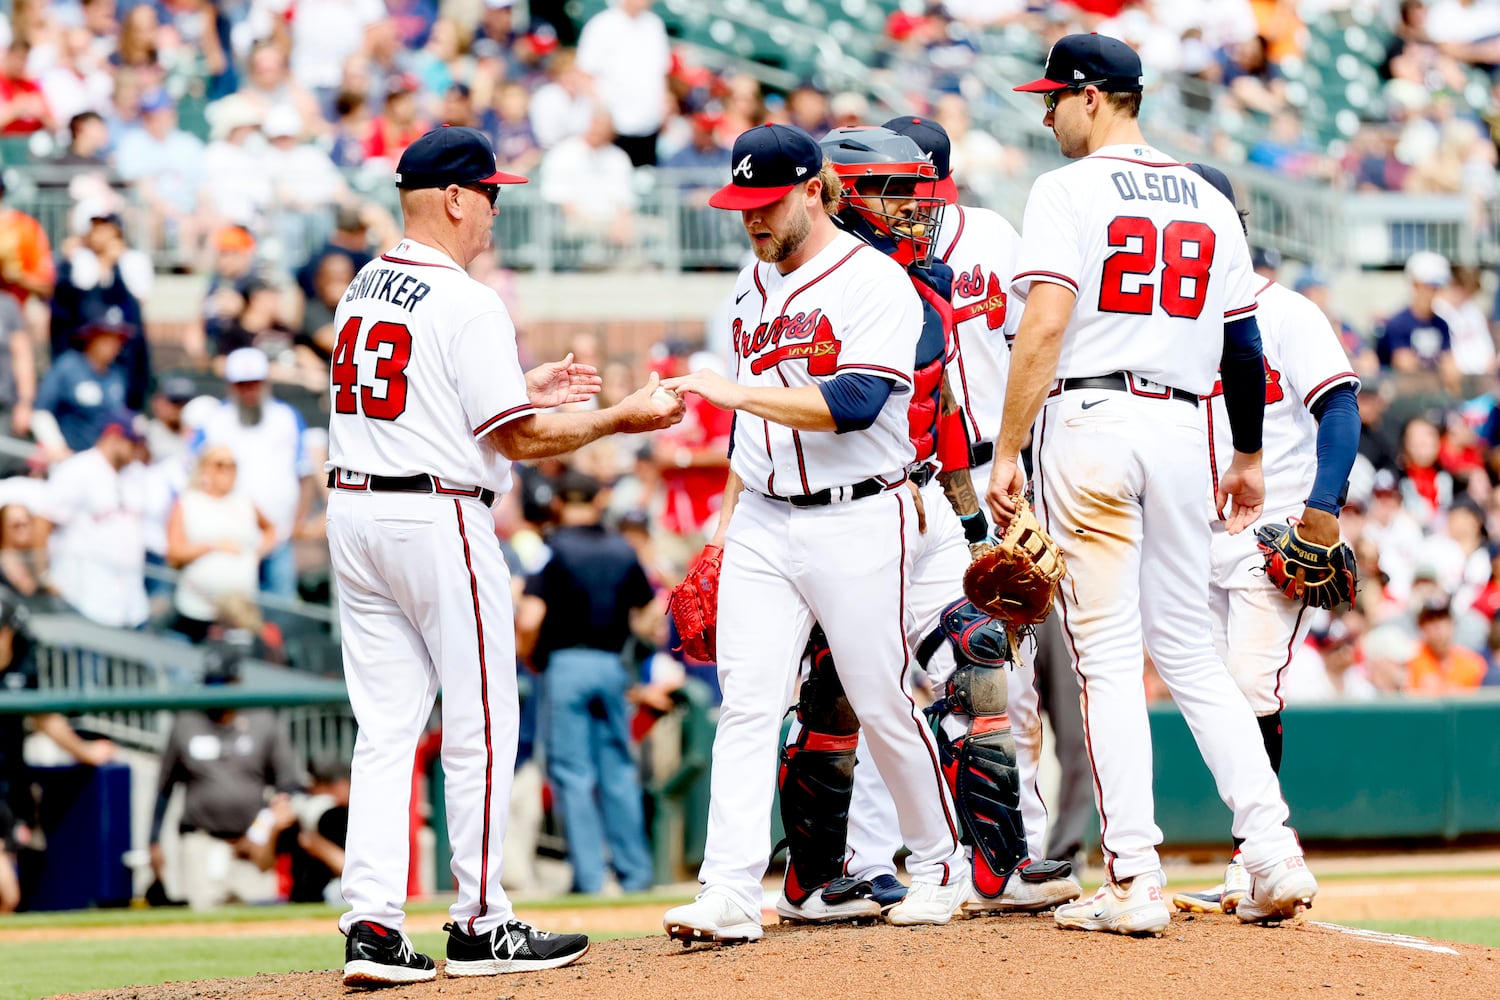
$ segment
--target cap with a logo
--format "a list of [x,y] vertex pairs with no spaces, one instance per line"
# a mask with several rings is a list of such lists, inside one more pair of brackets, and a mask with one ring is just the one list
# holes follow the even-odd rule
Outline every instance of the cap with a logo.
[[777,201],[798,185],[817,175],[823,163],[823,151],[816,141],[805,131],[790,125],[768,124],[748,129],[735,140],[731,157],[733,165],[730,183],[711,196],[709,203],[715,208],[738,210],[759,208]]
[[452,184],[525,184],[529,179],[497,171],[495,153],[488,135],[471,127],[445,125],[427,132],[408,147],[399,160],[395,177],[397,187],[405,189],[444,188]]
[[269,374],[269,359],[263,351],[254,347],[243,347],[233,351],[225,358],[225,380],[231,384],[265,381]]
[[923,152],[927,154],[937,173],[938,180],[934,188],[935,194],[948,204],[957,204],[957,189],[951,175],[951,141],[944,127],[935,120],[919,116],[901,116],[885,122],[883,127],[912,139]]
[[1105,35],[1093,34],[1069,34],[1054,44],[1047,57],[1042,78],[1014,87],[1015,92],[1044,92],[1080,88],[1089,84],[1108,92],[1138,92],[1143,90],[1143,71],[1140,56],[1123,41]]

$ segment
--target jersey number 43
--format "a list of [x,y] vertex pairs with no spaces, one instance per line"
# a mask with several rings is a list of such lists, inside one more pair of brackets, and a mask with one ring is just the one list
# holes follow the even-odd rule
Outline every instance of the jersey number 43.
[[[1150,315],[1156,310],[1157,286],[1145,280],[1154,274],[1158,265],[1158,246],[1163,267],[1160,279],[1160,309],[1174,318],[1198,319],[1205,305],[1216,238],[1214,230],[1202,222],[1172,221],[1159,231],[1154,221],[1144,217],[1119,216],[1112,220],[1108,228],[1108,245],[1116,251],[1105,260],[1098,307],[1101,312]],[[1126,288],[1126,277],[1136,279],[1131,291]]]
[[[412,339],[409,329],[403,324],[385,321],[373,323],[360,342],[362,317],[350,317],[339,330],[331,360],[334,410],[341,414],[361,413],[372,419],[395,420],[406,410],[408,383],[406,368],[410,360]],[[356,355],[362,350],[375,354],[372,383],[360,383]]]

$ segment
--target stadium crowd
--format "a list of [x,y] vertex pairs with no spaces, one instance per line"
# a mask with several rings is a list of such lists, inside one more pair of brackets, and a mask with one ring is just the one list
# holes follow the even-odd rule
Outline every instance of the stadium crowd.
[[[701,200],[692,171],[724,172],[734,135],[765,120],[795,123],[813,133],[885,117],[864,92],[829,92],[816,81],[773,93],[748,74],[717,74],[674,47],[650,0],[624,0],[576,26],[555,3],[494,0],[275,0],[139,2],[15,0],[0,26],[0,142],[26,151],[8,178],[67,200],[60,230],[0,199],[0,412],[15,467],[0,482],[0,605],[74,611],[103,626],[171,632],[185,642],[242,644],[262,658],[285,658],[276,623],[257,607],[257,594],[314,596],[326,558],[321,522],[328,367],[337,347],[332,310],[355,272],[397,237],[383,189],[402,150],[434,122],[472,124],[492,135],[502,170],[526,173],[598,267],[629,263],[650,223],[638,210],[653,168]],[[1487,0],[1388,3],[1326,0],[1072,0],[950,0],[889,17],[876,71],[900,82],[911,111],[931,112],[951,133],[958,178],[1024,170],[1025,153],[970,124],[979,34],[1017,28],[1046,40],[1083,27],[1131,39],[1165,80],[1201,82],[1214,115],[1204,146],[1234,156],[1227,117],[1259,123],[1240,156],[1277,173],[1365,190],[1467,193],[1480,211],[1494,199],[1499,84],[1475,101],[1471,80],[1499,65],[1500,4]],[[1265,250],[1257,262],[1324,308],[1360,376],[1364,439],[1341,525],[1359,557],[1363,582],[1355,608],[1319,622],[1287,671],[1289,702],[1457,692],[1500,682],[1500,372],[1492,275],[1426,251],[1407,261],[1408,305],[1371,325],[1332,295],[1331,275]],[[531,723],[567,829],[575,889],[597,893],[605,881],[605,841],[622,887],[649,884],[643,819],[617,802],[591,802],[592,785],[629,792],[637,765],[596,752],[593,764],[548,746],[549,734],[603,714],[598,746],[639,738],[672,707],[687,677],[715,686],[712,665],[682,662],[660,604],[714,524],[727,469],[728,416],[692,397],[687,420],[638,447],[614,440],[520,469],[519,485],[494,511],[516,580],[525,674],[554,702]],[[285,793],[310,788],[325,812],[348,796],[338,762],[320,762],[310,787],[268,735],[271,779],[196,828],[262,873],[299,850],[328,869],[297,898],[318,898],[338,864],[338,820],[294,806]],[[1379,106],[1345,143],[1330,145],[1305,132],[1296,98],[1312,19],[1353,5],[1388,28]],[[664,377],[723,363],[712,328],[701,342],[663,341],[642,357],[580,332],[570,349],[604,375],[604,406],[657,370]],[[607,555],[632,588],[581,658],[546,623],[578,596],[551,557],[566,550],[588,571]],[[19,775],[20,719],[0,715],[0,792],[10,805],[0,837],[12,853],[25,847],[28,786]],[[164,331],[149,316],[154,281],[164,269],[202,274],[207,286],[194,321]],[[36,685],[8,616],[0,626],[0,688]],[[525,341],[525,311],[500,250],[473,270],[508,301]],[[232,714],[180,722],[176,742],[249,725]],[[112,745],[80,746],[49,718],[34,725],[90,764],[108,759]],[[186,766],[164,772],[163,789],[209,780]],[[285,895],[306,858],[257,891]],[[185,894],[204,906],[224,889],[193,882]],[[526,888],[525,861],[506,868]]]

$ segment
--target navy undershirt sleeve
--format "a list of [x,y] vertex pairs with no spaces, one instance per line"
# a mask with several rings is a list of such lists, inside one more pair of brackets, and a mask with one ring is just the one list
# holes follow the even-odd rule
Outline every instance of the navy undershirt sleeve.
[[1316,472],[1311,492],[1305,505],[1337,515],[1340,511],[1347,491],[1349,475],[1357,455],[1361,429],[1357,396],[1352,384],[1342,384],[1331,389],[1313,406],[1312,413],[1318,422]]
[[1261,451],[1265,392],[1265,373],[1259,329],[1254,316],[1225,323],[1223,348],[1220,369],[1221,384],[1235,450],[1245,453]]
[[866,373],[846,372],[818,385],[833,417],[837,433],[864,430],[872,426],[892,391],[893,383],[890,379]]

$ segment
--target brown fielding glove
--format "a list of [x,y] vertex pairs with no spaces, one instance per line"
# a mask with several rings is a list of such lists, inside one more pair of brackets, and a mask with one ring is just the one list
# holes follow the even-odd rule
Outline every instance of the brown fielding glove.
[[1345,604],[1352,604],[1358,581],[1358,570],[1353,550],[1342,541],[1332,546],[1324,546],[1302,539],[1294,523],[1266,524],[1256,530],[1257,541],[1264,558],[1264,571],[1269,580],[1288,598],[1319,609],[1331,610]]
[[964,593],[974,605],[1011,628],[1020,629],[1040,623],[1048,617],[1057,585],[1066,571],[1065,561],[1056,543],[1044,530],[1024,497],[1016,496],[1017,509],[1003,535],[992,545],[978,553],[964,575]]
[[687,656],[700,661],[715,662],[718,590],[722,558],[722,547],[708,544],[691,564],[683,581],[673,588],[669,596],[668,607],[681,640],[681,649]]

